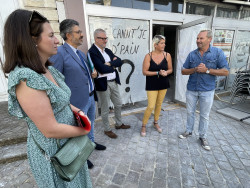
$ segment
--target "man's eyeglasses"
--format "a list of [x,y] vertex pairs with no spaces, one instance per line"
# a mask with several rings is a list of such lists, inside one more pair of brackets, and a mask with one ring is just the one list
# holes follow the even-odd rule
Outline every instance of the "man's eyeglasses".
[[34,10],[31,14],[29,20],[29,24],[31,22],[33,18],[38,18],[42,20],[47,20],[47,18],[42,15],[38,12]]
[[98,39],[102,39],[103,41],[108,40],[108,37],[105,38],[101,37],[97,37]]
[[71,31],[74,33],[81,34],[82,32],[82,30],[77,30],[79,31]]

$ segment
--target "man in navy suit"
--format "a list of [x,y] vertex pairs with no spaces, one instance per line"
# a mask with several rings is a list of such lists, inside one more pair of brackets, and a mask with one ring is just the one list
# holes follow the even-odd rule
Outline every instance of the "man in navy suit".
[[100,104],[101,104],[101,111],[102,121],[104,125],[104,132],[108,137],[113,138],[117,138],[117,135],[111,130],[108,117],[109,113],[109,104],[110,98],[114,106],[115,118],[116,124],[115,129],[127,129],[131,126],[122,124],[121,113],[121,108],[122,104],[121,97],[119,91],[118,84],[120,84],[120,80],[116,67],[121,67],[122,63],[121,59],[113,54],[113,52],[106,47],[107,39],[106,32],[102,29],[96,29],[94,32],[94,36],[95,42],[89,50],[88,55],[89,60],[93,63],[95,67],[98,72],[98,76],[95,79],[96,88]]
[[[87,115],[91,122],[91,130],[88,135],[90,139],[94,142],[94,131],[95,109],[95,100],[94,95],[95,91],[94,84],[92,78],[96,78],[97,74],[94,68],[89,66],[89,63],[84,53],[77,49],[78,46],[82,45],[83,41],[83,36],[82,32],[79,27],[79,23],[77,21],[70,19],[66,19],[60,23],[60,33],[61,37],[66,41],[62,46],[58,47],[58,53],[50,58],[50,61],[54,63],[53,66],[61,72],[65,77],[65,81],[68,86],[71,90],[71,96],[70,100],[71,104],[72,104],[80,109]],[[95,142],[97,150],[105,150],[106,147]],[[93,168],[93,164],[88,160],[88,164],[89,168]]]

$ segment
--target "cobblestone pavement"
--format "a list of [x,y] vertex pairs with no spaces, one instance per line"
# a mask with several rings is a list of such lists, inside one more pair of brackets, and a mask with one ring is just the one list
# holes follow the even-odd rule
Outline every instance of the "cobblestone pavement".
[[[193,136],[186,139],[179,139],[177,136],[185,130],[186,116],[186,108],[178,106],[172,110],[162,111],[159,122],[163,130],[161,134],[154,129],[152,124],[153,118],[151,117],[147,126],[147,133],[146,137],[140,137],[140,131],[143,114],[143,112],[131,114],[123,117],[123,123],[131,125],[131,129],[123,130],[114,130],[118,135],[118,139],[111,139],[104,135],[101,121],[96,122],[95,129],[95,133],[96,141],[107,146],[107,150],[103,151],[94,151],[89,159],[96,165],[90,171],[94,188],[100,188],[165,188],[192,187],[201,188],[205,187],[226,188],[250,188],[250,126],[217,113],[214,108],[210,115],[210,124],[208,132],[208,141],[211,147],[211,151],[204,150],[200,145],[197,128],[198,124],[198,113],[196,117],[195,130]],[[27,160],[20,161],[0,166],[0,187],[36,187],[34,180],[30,172]]]

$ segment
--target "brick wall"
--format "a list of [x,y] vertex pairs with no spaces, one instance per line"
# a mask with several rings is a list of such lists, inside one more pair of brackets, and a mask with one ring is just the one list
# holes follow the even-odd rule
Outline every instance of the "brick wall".
[[[35,10],[39,12],[47,18],[50,22],[51,26],[54,31],[56,36],[60,41],[60,43],[62,43],[62,39],[59,34],[59,14],[64,15],[65,15],[65,9],[60,6],[62,8],[58,9],[57,8],[57,4],[63,4],[63,0],[22,0],[23,4],[24,7],[22,8],[29,10]],[[60,11],[62,12],[59,12]]]

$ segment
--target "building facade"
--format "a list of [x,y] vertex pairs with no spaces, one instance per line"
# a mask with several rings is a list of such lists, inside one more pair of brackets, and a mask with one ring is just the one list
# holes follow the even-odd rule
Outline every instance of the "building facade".
[[[185,103],[185,93],[188,76],[181,75],[181,68],[189,52],[196,48],[195,40],[200,29],[207,28],[212,29],[214,34],[211,45],[221,48],[225,52],[230,68],[230,75],[227,77],[217,77],[217,90],[230,90],[236,71],[241,67],[249,64],[250,40],[250,4],[248,1],[218,0],[208,1],[204,0],[200,1],[196,0],[169,0],[165,1],[153,0],[63,0],[59,1],[51,0],[12,0],[14,6],[3,13],[1,12],[1,34],[4,21],[8,14],[17,8],[36,9],[47,17],[50,21],[55,32],[59,35],[59,22],[66,18],[71,18],[79,21],[80,27],[83,31],[85,38],[81,49],[86,53],[94,41],[93,31],[98,28],[102,28],[106,30],[108,38],[108,47],[118,56],[123,60],[123,64],[119,71],[122,83],[120,90],[122,97],[123,103],[132,103],[146,99],[145,84],[145,78],[142,74],[142,63],[145,55],[152,50],[152,44],[151,40],[155,34],[160,34],[166,36],[166,46],[165,50],[172,55],[174,71],[170,78],[171,87],[166,95],[169,99]],[[0,100],[6,100],[7,92],[7,80],[1,72],[0,75]],[[2,49],[0,49],[1,57],[4,60]]]

